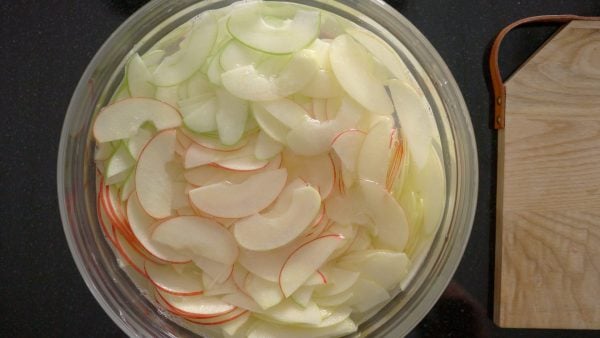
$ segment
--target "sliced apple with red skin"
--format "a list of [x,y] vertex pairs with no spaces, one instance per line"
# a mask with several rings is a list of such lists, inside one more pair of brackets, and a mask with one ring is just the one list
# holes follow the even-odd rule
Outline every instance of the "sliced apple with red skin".
[[165,303],[167,309],[178,315],[193,319],[193,318],[202,319],[214,318],[231,313],[237,309],[236,307],[223,301],[216,297],[210,297],[202,295],[188,296],[178,296],[169,294],[156,289],[158,297]]
[[260,251],[265,251],[275,249],[283,246],[291,242],[299,236],[312,223],[320,208],[321,198],[317,190],[311,187],[301,187],[294,191],[290,208],[281,214],[279,212],[254,215],[239,221],[235,224],[234,235],[239,245],[249,250]]
[[357,163],[357,174],[360,179],[369,180],[380,184],[385,185],[387,180],[387,173],[388,165],[391,153],[390,140],[390,133],[393,128],[393,121],[390,117],[379,122],[369,131],[362,144]]
[[376,238],[378,243],[378,247],[402,252],[408,240],[409,232],[409,228],[407,219],[403,209],[392,195],[386,190],[384,186],[371,181],[361,180],[357,182],[357,191],[362,196],[363,206],[365,211],[370,217],[376,226],[377,232]]
[[[243,319],[248,320],[250,316],[247,310],[240,309],[236,309],[235,311],[219,317],[203,319],[186,319],[191,323],[200,325],[201,326],[218,326],[230,323],[238,319]],[[238,325],[244,325],[243,321],[242,323]]]
[[287,178],[287,170],[283,169],[278,169],[269,171],[258,173],[240,184],[234,184],[225,182],[209,185],[190,191],[190,198],[193,205],[201,211],[214,216],[225,218],[240,218],[249,216],[257,213],[269,206],[277,197],[280,193],[285,185]]
[[328,282],[327,278],[324,273],[323,273],[319,270],[318,270],[312,274],[311,275],[304,283],[303,286],[319,286],[328,284]]
[[[318,287],[315,292],[315,296],[322,297],[331,296],[340,294],[350,289],[358,279],[361,274],[358,272],[342,269],[335,267],[330,267],[323,269],[326,276],[327,274],[328,284]],[[382,271],[382,273],[386,273],[388,271]]]
[[186,296],[199,295],[204,292],[202,285],[202,273],[191,267],[177,270],[170,265],[165,265],[153,263],[146,260],[144,268],[147,275],[151,283],[157,288],[167,293],[175,295]]
[[290,255],[283,266],[279,276],[279,285],[285,297],[289,297],[292,294],[310,278],[313,273],[323,264],[340,244],[344,238],[340,235],[326,235],[313,240],[303,245]]
[[240,252],[239,261],[242,266],[255,275],[272,282],[278,282],[279,274],[283,265],[287,258],[298,246],[295,242],[286,246],[274,250],[266,251],[253,251],[240,248]]
[[113,235],[115,239],[115,247],[123,260],[142,276],[147,277],[144,267],[145,262],[146,258],[136,250],[134,248],[122,234],[115,228],[113,228]]
[[[209,296],[221,296],[237,292],[238,289],[234,282],[232,278],[227,278],[223,283],[218,283],[207,274],[205,272],[202,276],[203,282],[205,289],[204,295]],[[231,277],[231,271],[230,274]]]
[[[188,182],[198,187],[214,184],[226,181],[236,184],[242,183],[257,173],[253,172],[239,172],[228,170],[214,166],[202,166],[191,169],[185,171],[184,175],[187,181]],[[276,170],[277,168],[271,168]]]
[[140,204],[136,193],[132,198],[130,198],[127,204],[127,216],[131,229],[137,240],[151,255],[162,261],[176,264],[181,263],[186,263],[190,261],[189,257],[187,257],[178,253],[174,250],[151,239],[153,230],[156,225],[156,220],[147,214]]
[[182,139],[186,139],[190,142],[209,149],[224,152],[236,151],[246,146],[249,140],[249,137],[242,137],[239,142],[234,145],[225,145],[218,140],[218,139],[193,133],[185,128],[179,128],[180,134]]
[[279,285],[275,282],[268,281],[252,274],[247,276],[245,282],[244,289],[249,296],[253,298],[255,302],[259,305],[262,310],[268,309],[278,304],[283,300],[283,296],[279,288]]
[[256,158],[254,154],[252,154],[244,157],[238,158],[219,161],[214,163],[214,165],[222,168],[227,170],[247,172],[260,170],[265,168],[270,162],[269,160],[261,160]]
[[328,154],[324,154],[312,157],[299,156],[289,151],[283,152],[283,165],[288,168],[289,178],[300,178],[318,190],[321,196],[322,200],[326,200],[333,190],[335,179],[335,169],[333,160]]
[[238,249],[234,238],[228,230],[212,220],[195,216],[179,216],[167,220],[159,224],[154,230],[152,234],[152,240],[167,246],[181,253],[186,252],[192,257],[197,256],[203,257],[228,265],[232,265],[238,257]]
[[131,98],[123,100],[117,102],[104,108],[98,115],[94,123],[93,132],[96,141],[100,143],[113,141],[122,139],[126,139],[136,134],[141,126],[147,122],[151,122],[159,131],[179,127],[181,124],[181,117],[177,109],[163,102],[154,99],[146,98]]
[[104,188],[102,181],[99,187],[98,195],[96,203],[97,212],[98,216],[98,221],[105,236],[108,240],[114,244],[115,240],[113,226],[111,221],[101,201]]
[[157,134],[147,145],[141,153],[135,172],[136,186],[140,204],[149,215],[157,219],[165,218],[172,215],[172,192],[173,178],[168,169],[168,164],[175,159],[176,130],[168,130]]
[[247,311],[236,318],[231,318],[225,323],[219,324],[223,332],[226,337],[232,337],[241,330],[246,325],[251,323],[251,312]]

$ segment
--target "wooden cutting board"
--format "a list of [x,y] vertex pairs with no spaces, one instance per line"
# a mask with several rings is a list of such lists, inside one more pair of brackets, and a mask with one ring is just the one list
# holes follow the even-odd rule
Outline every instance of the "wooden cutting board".
[[573,21],[556,34],[506,82],[505,128],[499,132],[495,297],[495,323],[502,327],[600,329],[600,21]]

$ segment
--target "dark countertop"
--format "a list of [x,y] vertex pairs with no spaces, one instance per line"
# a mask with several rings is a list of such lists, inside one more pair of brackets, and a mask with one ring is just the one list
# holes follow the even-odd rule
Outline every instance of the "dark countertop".
[[[0,61],[0,105],[5,121],[0,132],[2,155],[0,163],[1,190],[0,261],[0,335],[7,337],[111,337],[124,335],[97,304],[78,273],[66,243],[59,215],[56,194],[56,157],[61,126],[70,98],[81,75],[96,51],[120,23],[145,1],[141,0],[94,0],[78,1],[56,0],[35,1],[31,0],[11,1],[0,1],[1,24]],[[564,13],[600,16],[600,2],[596,0],[398,0],[389,2],[415,24],[432,43],[447,62],[463,92],[471,113],[478,143],[480,176],[478,209],[469,246],[452,283],[440,301],[410,337],[599,337],[599,331],[515,330],[500,329],[491,323],[493,291],[493,258],[495,206],[496,135],[490,128],[490,102],[485,72],[487,48],[495,34],[507,24],[525,16]],[[526,59],[553,31],[555,26],[522,28],[513,33],[502,54],[504,73],[508,74]]]

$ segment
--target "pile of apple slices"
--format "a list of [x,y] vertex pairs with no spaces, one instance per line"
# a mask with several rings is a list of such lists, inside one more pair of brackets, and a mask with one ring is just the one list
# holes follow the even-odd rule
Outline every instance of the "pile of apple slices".
[[[99,111],[92,130],[97,144],[99,221],[107,239],[113,244],[123,264],[143,276],[154,301],[180,323],[191,329],[218,327],[224,336],[275,337],[333,337],[355,332],[357,320],[393,297],[413,266],[407,251],[417,247],[422,229],[432,233],[443,205],[443,174],[432,146],[432,131],[426,102],[397,54],[379,37],[329,13],[314,8],[285,3],[247,2],[202,14],[168,34],[144,55],[133,55],[128,64],[125,79],[110,104]],[[399,118],[402,129],[395,129],[393,113]],[[424,212],[423,203],[433,207]],[[423,172],[429,176],[415,179]]]

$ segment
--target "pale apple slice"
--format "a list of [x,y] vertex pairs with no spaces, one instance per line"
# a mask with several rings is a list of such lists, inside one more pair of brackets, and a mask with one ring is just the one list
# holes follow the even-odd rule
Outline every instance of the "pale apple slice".
[[157,289],[157,294],[170,311],[187,318],[213,318],[225,315],[236,310],[236,307],[223,301],[216,297],[210,297],[202,295],[188,296],[178,296],[167,293]]
[[397,80],[392,80],[389,84],[390,91],[393,99],[403,136],[406,137],[411,156],[419,168],[423,168],[427,160],[433,137],[433,130],[434,126],[431,126],[430,119],[431,112],[425,97],[410,86]]
[[282,214],[276,213],[257,214],[237,222],[234,229],[234,235],[239,245],[249,250],[260,251],[266,251],[281,247],[289,243],[299,236],[312,223],[320,208],[321,198],[317,190],[311,187],[302,187],[294,191],[290,208]]
[[260,127],[262,132],[266,133],[268,135],[273,139],[282,144],[285,144],[287,135],[290,129],[278,120],[275,118],[260,105],[256,103],[252,105],[253,116],[257,123]]
[[273,54],[287,54],[301,49],[308,45],[318,37],[319,30],[320,12],[315,10],[309,10],[298,8],[292,18],[282,21],[280,25],[275,25],[269,24],[265,17],[269,15],[267,5],[262,3],[248,3],[233,10],[227,26],[232,35],[246,45],[258,50]]
[[300,178],[318,190],[323,200],[325,200],[331,193],[333,191],[335,179],[335,169],[333,161],[329,155],[325,154],[309,157],[301,156],[297,155],[290,151],[285,151],[283,154],[283,164],[288,170],[290,179],[293,178]]
[[314,98],[312,101],[312,112],[314,116],[314,118],[322,122],[327,120],[329,119],[327,115],[327,101],[326,99]]
[[285,185],[288,176],[286,169],[278,169],[269,171],[258,173],[240,184],[234,184],[227,182],[219,183],[198,188],[190,192],[190,198],[195,207],[208,214],[219,217],[228,218],[240,218],[249,216],[257,213],[264,209],[275,200],[282,190]]
[[353,289],[348,290],[338,294],[327,296],[316,296],[312,298],[314,302],[321,307],[331,307],[333,308],[343,306],[349,303],[350,299],[354,298]]
[[172,214],[171,204],[173,179],[167,169],[167,164],[175,159],[176,130],[167,130],[156,135],[148,144],[141,154],[137,165],[135,174],[136,182],[135,182],[140,204],[149,215],[157,219],[165,218]]
[[344,236],[336,235],[326,235],[313,240],[303,245],[288,257],[281,270],[279,277],[279,281],[280,287],[285,297],[288,297],[296,291],[327,259],[340,244]]
[[355,193],[355,189],[351,189],[346,195],[337,195],[333,196],[326,201],[326,208],[328,217],[339,224],[359,224],[364,225],[369,223],[370,221],[367,215],[363,210],[361,196],[357,193]]
[[313,326],[322,328],[337,325],[341,323],[349,318],[351,313],[352,313],[352,309],[348,307],[342,307],[338,308],[321,308],[321,315],[323,319],[320,324]]
[[177,106],[177,103],[179,99],[178,92],[178,87],[180,86],[174,85],[176,86],[164,87],[157,87],[156,90],[155,99],[169,105],[174,107]]
[[302,327],[287,325],[280,325],[271,323],[264,321],[257,322],[250,330],[248,334],[248,338],[280,337],[291,338],[304,338],[309,337],[314,338],[341,337],[356,332],[358,326],[349,318],[334,326],[320,328]]
[[142,276],[147,277],[144,266],[146,259],[143,255],[139,253],[117,229],[118,228],[113,228],[113,235],[115,247],[123,261],[121,262],[130,266],[137,272]]
[[158,86],[172,86],[180,83],[191,77],[194,73],[202,67],[206,60],[216,39],[218,28],[217,23],[213,15],[207,13],[202,15],[195,20],[191,31],[182,42],[182,48],[174,54],[165,58],[157,68],[154,73],[153,83]]
[[186,138],[194,144],[210,149],[225,152],[230,152],[239,150],[246,146],[249,142],[249,138],[243,137],[237,144],[229,146],[222,144],[219,139],[202,135],[196,134],[190,131],[186,130],[186,128],[180,128],[178,131],[182,134],[181,138]]
[[267,160],[261,160],[257,158],[253,154],[243,157],[223,160],[215,162],[214,165],[227,170],[242,172],[254,172],[263,169],[268,166],[271,161]]
[[255,302],[259,305],[262,310],[266,310],[278,304],[284,299],[277,283],[265,280],[250,273],[247,277],[245,281],[244,289],[249,296],[253,298]]
[[[238,291],[237,287],[231,278],[227,278],[223,283],[219,283],[207,274],[205,272],[202,276],[203,285],[204,285],[206,289],[204,295],[209,296],[222,296],[228,294],[234,293]],[[230,274],[231,277],[231,271]]]
[[304,283],[303,286],[317,286],[326,285],[328,282],[326,276],[319,270],[318,270],[312,274],[311,275]]
[[269,101],[261,103],[262,107],[268,112],[275,118],[289,128],[293,128],[304,121],[307,116],[307,112],[299,105],[293,101],[288,99],[278,99],[280,100]]
[[198,105],[195,105],[187,109],[182,108],[182,112],[184,115],[183,123],[185,127],[196,133],[208,133],[217,130],[217,114],[219,107],[217,99],[213,97],[206,102]]
[[357,163],[362,146],[366,137],[366,132],[356,129],[349,129],[337,135],[332,142],[332,147],[340,159],[345,169],[355,173],[357,167]]
[[371,248],[372,240],[370,235],[368,229],[363,227],[359,228],[355,237],[351,245],[347,248],[346,253],[350,253],[359,251],[363,251]]
[[348,35],[345,34],[338,37],[332,42],[330,52],[330,58],[332,69],[338,81],[344,90],[357,101],[371,112],[382,115],[391,115],[395,110],[382,82],[373,76],[372,67],[372,56],[359,44]]
[[172,265],[162,265],[146,261],[144,267],[149,279],[154,286],[167,293],[183,296],[201,295],[204,291],[202,285],[202,273],[191,267],[187,267],[184,269],[175,270]]
[[333,71],[325,69],[319,69],[311,81],[304,88],[301,92],[304,95],[315,98],[323,99],[332,98],[340,96],[343,92],[342,88],[338,82],[333,72]]
[[275,140],[266,133],[261,130],[258,135],[256,143],[254,155],[257,160],[269,160],[280,154],[283,150],[284,146],[283,144]]
[[236,292],[228,294],[221,297],[222,300],[227,303],[235,306],[239,308],[245,309],[257,313],[262,312],[262,308],[256,303],[252,297],[241,291]]
[[302,286],[292,294],[291,299],[299,305],[303,307],[307,307],[311,301],[315,286]]
[[234,321],[245,318],[248,319],[249,314],[247,310],[237,308],[231,312],[224,315],[212,318],[185,318],[188,323],[196,324],[204,330],[198,334],[203,334],[205,331],[207,326],[220,326],[232,323]]
[[405,248],[409,234],[409,229],[407,219],[403,209],[393,197],[382,185],[370,181],[360,180],[357,184],[357,188],[363,198],[363,206],[375,225],[377,230],[376,238],[378,246],[384,249],[396,250],[401,252]]
[[138,129],[146,122],[151,122],[158,131],[179,127],[181,123],[181,118],[177,110],[171,106],[160,101],[149,98],[132,98],[119,101],[102,109],[95,120],[93,128],[93,133],[96,141],[100,143],[129,138],[137,133]]
[[359,278],[352,288],[353,297],[349,300],[348,305],[353,307],[357,312],[363,313],[372,309],[376,306],[383,303],[391,298],[390,294],[381,286],[375,282],[363,278]]
[[143,125],[138,129],[137,133],[130,138],[127,142],[127,146],[130,153],[133,158],[137,160],[140,156],[141,152],[150,140],[151,140],[155,133],[154,127],[150,125]]
[[393,126],[393,119],[386,119],[373,126],[365,138],[361,147],[357,163],[357,174],[360,179],[369,180],[384,185],[386,185],[388,164],[391,155],[390,140],[390,136]]
[[238,172],[226,170],[215,166],[201,166],[185,171],[184,176],[189,183],[199,187],[214,184],[225,181],[226,181],[236,184],[242,183],[256,173],[248,172]]
[[375,282],[387,290],[391,291],[400,283],[407,274],[410,263],[409,259],[405,253],[399,252],[395,252],[384,250],[368,250],[363,252],[358,252],[347,255],[341,258],[338,263],[340,267],[353,271],[359,272],[361,277],[369,279]]
[[227,322],[219,324],[223,332],[226,337],[231,337],[242,330],[243,327],[251,323],[251,313],[247,311],[239,315],[239,317],[230,319]]
[[136,53],[131,58],[128,63],[126,71],[126,77],[130,95],[134,97],[154,97],[156,88],[151,82],[152,80],[152,75],[149,70],[143,59]]
[[[360,274],[359,272],[342,269],[335,267],[329,267],[331,268],[324,269],[328,282],[326,285],[321,286],[316,289],[315,295],[319,297],[331,296],[335,295],[340,294],[350,289],[358,279]],[[387,271],[381,271],[384,273]]]
[[229,231],[214,221],[205,218],[192,216],[178,216],[165,221],[158,225],[152,234],[152,239],[160,243],[168,246],[180,252],[186,252],[192,255],[200,256],[228,265],[233,264],[237,258],[238,254],[238,249],[235,240]]
[[[204,274],[210,276],[212,280],[215,284],[221,284],[225,282],[230,276],[232,273],[233,266],[219,262],[200,256],[193,257],[194,264],[202,270]],[[210,285],[211,288],[214,285]]]
[[239,142],[243,135],[249,111],[248,102],[240,99],[234,96],[227,91],[222,89],[216,90],[218,104],[219,108],[216,114],[217,127],[219,134],[219,138],[224,145],[233,145]]
[[190,261],[189,257],[185,255],[182,255],[168,247],[152,240],[152,232],[155,226],[156,220],[146,213],[139,201],[137,194],[128,200],[127,207],[127,217],[131,230],[140,244],[153,256],[164,262],[175,263],[186,263]]
[[321,314],[318,306],[313,302],[309,302],[305,308],[297,304],[292,299],[288,299],[275,306],[270,308],[259,315],[259,316],[268,318],[268,319],[287,324],[296,324],[317,325],[321,323]]
[[105,182],[107,185],[111,185],[125,181],[130,175],[132,169],[136,164],[135,160],[128,151],[127,147],[124,143],[120,142],[121,144],[108,160],[106,164],[105,178]]
[[288,256],[297,249],[298,246],[295,242],[275,250],[265,251],[252,251],[241,248],[240,249],[239,263],[245,268],[253,274],[271,282],[278,282],[279,274]]

